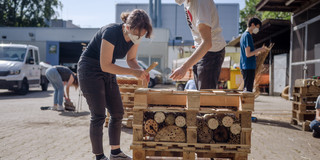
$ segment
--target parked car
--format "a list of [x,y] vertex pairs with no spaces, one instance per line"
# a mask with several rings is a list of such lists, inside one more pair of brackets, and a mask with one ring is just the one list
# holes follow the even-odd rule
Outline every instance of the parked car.
[[24,95],[28,93],[30,87],[41,87],[43,92],[47,90],[49,81],[47,79],[45,75],[46,69],[51,66],[40,61],[40,56],[38,47],[32,45],[14,44],[0,44],[0,89],[6,89],[11,90],[19,94]]
[[[148,85],[149,88],[153,88],[156,84],[162,83],[162,76],[161,72],[158,71],[154,69],[153,69],[149,72],[150,76],[150,81]],[[129,68],[129,67],[126,60],[122,59],[117,59],[119,60],[116,60],[115,64],[120,66],[123,67]],[[143,69],[147,69],[149,67],[143,62],[138,60],[138,62],[139,66],[143,68]],[[124,75],[127,76],[132,76],[130,75]]]

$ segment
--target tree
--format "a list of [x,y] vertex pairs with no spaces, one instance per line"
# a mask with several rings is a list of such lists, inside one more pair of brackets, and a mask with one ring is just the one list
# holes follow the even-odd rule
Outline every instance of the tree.
[[247,26],[248,19],[252,17],[256,17],[262,20],[262,21],[266,19],[277,19],[290,20],[291,14],[292,13],[282,12],[274,12],[266,11],[262,12],[256,11],[256,5],[262,0],[247,0],[245,1],[246,7],[241,10],[240,11],[240,33],[242,33],[246,30]]
[[47,26],[46,22],[50,21],[49,20],[57,17],[57,13],[56,10],[58,9],[62,9],[62,3],[58,0],[1,0],[0,3],[0,26],[21,27],[42,27]]

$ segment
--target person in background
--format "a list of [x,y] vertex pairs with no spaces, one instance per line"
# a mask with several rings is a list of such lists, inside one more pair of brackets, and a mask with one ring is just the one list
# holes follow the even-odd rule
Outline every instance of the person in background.
[[254,44],[252,36],[252,34],[257,34],[262,24],[260,20],[257,18],[250,18],[247,24],[247,29],[242,35],[240,41],[241,54],[240,55],[240,67],[244,82],[244,91],[251,92],[252,92],[255,77],[256,61],[256,56],[258,56],[261,52],[265,52],[266,51],[265,47],[262,47],[258,49],[254,49]]
[[[69,90],[70,90],[70,86],[74,86],[77,89],[79,85],[78,83],[78,79],[75,73],[72,72],[68,67],[62,66],[54,66],[52,67],[47,69],[45,74],[47,78],[54,88],[54,103],[53,110],[64,111],[64,109],[62,105],[63,103],[63,98],[64,96],[66,101],[70,101]],[[66,95],[64,91],[64,90],[64,86],[66,86]]]
[[[83,52],[78,63],[78,73],[81,90],[88,103],[91,113],[90,132],[90,136],[92,147],[92,151],[96,156],[96,160],[109,160],[104,154],[103,145],[103,126],[106,116],[106,107],[111,116],[108,126],[109,142],[111,146],[110,160],[129,160],[132,158],[122,152],[120,148],[120,140],[122,120],[124,112],[123,106],[119,89],[116,78],[116,74],[123,75],[132,75],[148,82],[150,78],[148,73],[139,66],[136,57],[138,48],[142,37],[150,38],[152,31],[152,26],[149,17],[145,11],[138,9],[136,9],[131,12],[124,12],[121,14],[121,18],[124,23],[120,24],[110,24],[103,27],[97,32]],[[117,59],[121,59],[125,57],[130,68],[125,68],[114,64]]]
[[170,77],[174,80],[178,80],[184,77],[189,68],[193,66],[194,78],[196,86],[198,90],[203,89],[216,89],[216,88],[220,74],[222,64],[224,60],[225,54],[225,49],[226,43],[222,35],[222,30],[219,24],[219,18],[217,9],[215,4],[213,0],[176,0],[176,3],[180,5],[184,5],[188,23],[189,27],[191,30],[195,44],[196,50],[183,65],[178,68],[172,73]]
[[317,99],[315,108],[316,110],[316,116],[314,120],[310,123],[310,128],[313,132],[313,137],[318,138],[320,138],[320,94]]

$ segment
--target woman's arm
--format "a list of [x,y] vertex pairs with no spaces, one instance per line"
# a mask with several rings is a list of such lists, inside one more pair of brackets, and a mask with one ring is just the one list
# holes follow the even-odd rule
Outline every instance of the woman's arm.
[[138,69],[127,68],[121,67],[112,63],[113,53],[114,49],[114,45],[113,45],[109,42],[103,39],[101,45],[100,64],[101,68],[103,72],[107,72],[113,74],[128,75],[132,75],[136,77],[141,79],[145,79],[146,75],[147,74],[143,71]]
[[70,87],[73,83],[74,82],[74,78],[71,74],[70,76],[66,86],[66,94],[65,98],[68,99],[70,99],[69,92]]
[[137,44],[133,45],[129,51],[128,50],[127,58],[126,60],[129,67],[133,69],[138,69],[143,70],[139,65],[136,59],[137,49],[138,51],[139,44],[135,45]]

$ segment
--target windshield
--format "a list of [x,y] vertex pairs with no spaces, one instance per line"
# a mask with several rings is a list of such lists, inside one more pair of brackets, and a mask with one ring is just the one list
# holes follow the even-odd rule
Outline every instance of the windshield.
[[14,61],[18,61],[23,62],[24,60],[25,55],[26,51],[26,48],[7,47],[0,47],[0,60]]

